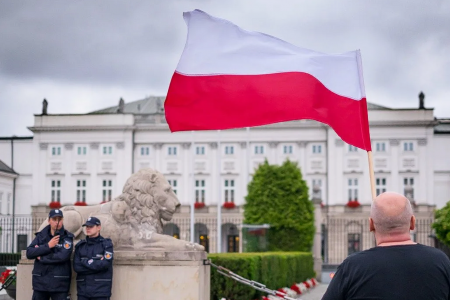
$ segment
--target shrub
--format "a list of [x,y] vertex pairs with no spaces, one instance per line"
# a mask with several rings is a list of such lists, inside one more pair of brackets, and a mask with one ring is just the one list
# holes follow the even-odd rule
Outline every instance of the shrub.
[[267,159],[255,172],[253,179],[248,186],[248,194],[246,198],[246,203],[244,207],[244,224],[270,224],[271,226],[268,233],[269,251],[311,251],[315,229],[314,224],[314,207],[312,203],[309,199],[308,188],[296,163],[286,160],[281,166],[275,165],[268,165]]
[[432,226],[435,230],[436,236],[439,240],[448,246],[450,246],[450,200],[444,207],[440,209],[435,211],[435,220]]
[[[237,274],[247,279],[259,282],[274,290],[283,287],[289,287],[294,283],[298,283],[314,276],[312,254],[299,252],[267,252],[263,253],[237,253],[215,254],[209,254],[208,257],[213,263],[224,267]],[[223,297],[228,299],[241,300],[255,299],[265,294],[250,287],[220,274],[211,266],[211,300],[218,300]]]

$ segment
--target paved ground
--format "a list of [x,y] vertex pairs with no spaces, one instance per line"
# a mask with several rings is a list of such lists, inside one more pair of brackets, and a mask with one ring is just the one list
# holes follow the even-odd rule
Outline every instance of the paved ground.
[[304,295],[303,295],[298,299],[303,300],[321,300],[328,286],[327,284],[320,284],[314,288],[308,293]]

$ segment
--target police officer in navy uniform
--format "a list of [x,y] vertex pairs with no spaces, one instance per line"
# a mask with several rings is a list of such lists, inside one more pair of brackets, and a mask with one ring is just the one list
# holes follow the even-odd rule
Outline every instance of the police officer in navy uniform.
[[78,300],[109,300],[111,295],[113,268],[112,262],[113,260],[113,245],[111,240],[100,235],[101,223],[99,219],[95,217],[89,217],[84,225],[86,228],[86,239],[79,242],[75,248],[74,263],[74,269],[77,274],[77,294]]
[[32,300],[65,300],[70,299],[69,292],[72,272],[70,259],[73,249],[73,234],[65,230],[63,224],[63,211],[54,209],[49,212],[48,225],[41,231],[36,233],[36,237],[27,248],[26,255],[28,259],[35,259],[32,274],[33,295]]

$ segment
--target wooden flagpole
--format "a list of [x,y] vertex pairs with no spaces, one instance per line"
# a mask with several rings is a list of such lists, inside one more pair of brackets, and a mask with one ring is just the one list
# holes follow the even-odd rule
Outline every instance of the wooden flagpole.
[[370,180],[371,186],[372,199],[374,200],[375,199],[377,195],[376,196],[375,182],[373,164],[373,160],[372,151],[367,151],[368,155],[369,167]]

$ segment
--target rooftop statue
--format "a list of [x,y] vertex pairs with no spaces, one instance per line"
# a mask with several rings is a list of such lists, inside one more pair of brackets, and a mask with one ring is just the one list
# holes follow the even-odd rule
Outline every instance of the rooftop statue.
[[[85,238],[81,225],[90,217],[94,216],[100,219],[102,224],[101,235],[112,239],[115,249],[142,250],[164,250],[181,251],[204,250],[204,247],[198,244],[176,239],[171,236],[162,234],[163,230],[162,220],[170,221],[176,209],[180,204],[170,185],[161,173],[152,169],[142,169],[130,177],[125,184],[122,194],[110,202],[91,206],[67,206],[60,209],[64,212],[64,228],[75,235],[76,241]],[[47,220],[41,225],[41,229],[47,225]]]

